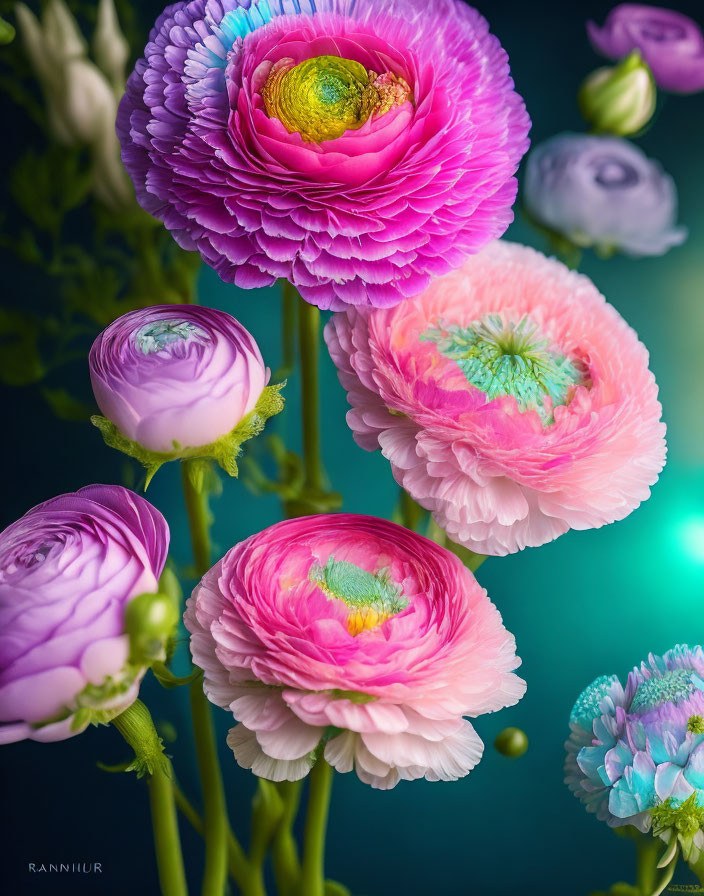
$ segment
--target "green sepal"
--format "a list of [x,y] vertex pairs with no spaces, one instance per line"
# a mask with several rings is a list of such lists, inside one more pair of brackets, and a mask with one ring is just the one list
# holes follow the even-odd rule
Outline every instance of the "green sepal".
[[[99,415],[92,416],[91,421],[100,431],[106,444],[137,460],[146,470],[145,490],[160,467],[169,461],[188,459],[213,459],[229,476],[238,477],[238,468],[236,459],[240,452],[242,444],[260,433],[269,418],[277,414],[283,409],[284,401],[281,391],[286,384],[282,383],[265,387],[254,409],[240,421],[232,431],[209,444],[197,447],[184,447],[175,442],[172,452],[153,452],[124,436],[113,422]],[[206,476],[205,467],[198,463],[195,475],[199,478]],[[201,488],[205,482],[201,479]]]
[[127,772],[134,771],[139,779],[147,774],[152,775],[159,769],[167,776],[171,776],[171,767],[168,756],[164,752],[163,740],[158,735],[148,709],[138,698],[134,703],[121,713],[112,719],[113,726],[117,728],[135,753],[134,759],[127,764],[125,768]]

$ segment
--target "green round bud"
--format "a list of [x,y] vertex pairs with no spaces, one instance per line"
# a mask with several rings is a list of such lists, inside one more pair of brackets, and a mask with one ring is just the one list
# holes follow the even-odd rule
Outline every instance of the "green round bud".
[[528,749],[529,743],[527,736],[522,729],[515,727],[507,727],[499,733],[494,742],[494,746],[499,753],[510,758],[517,758],[525,754]]
[[651,120],[656,105],[657,89],[652,73],[638,51],[634,51],[616,66],[597,69],[586,78],[578,92],[578,102],[582,115],[596,133],[626,136],[639,132]]
[[166,655],[166,644],[175,632],[179,619],[179,614],[171,597],[160,593],[146,593],[133,598],[128,604],[125,611],[125,631],[130,640],[130,661],[140,665],[148,665],[155,661],[163,661]]

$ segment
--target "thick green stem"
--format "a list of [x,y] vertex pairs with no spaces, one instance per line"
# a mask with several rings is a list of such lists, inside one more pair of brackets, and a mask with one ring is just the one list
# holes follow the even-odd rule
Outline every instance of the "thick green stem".
[[[204,693],[202,680],[197,679],[190,686],[190,702],[197,759],[203,792],[205,835],[205,866],[202,887],[202,896],[223,896],[226,887],[228,850],[227,845],[229,828],[223,784],[217,753],[217,749],[210,705]],[[211,558],[210,530],[211,518],[207,502],[208,495],[205,489],[197,490],[194,485],[190,465],[193,461],[182,461],[182,482],[189,522],[196,573],[200,577],[209,569]]]
[[659,855],[662,851],[663,843],[659,840],[651,836],[640,835],[636,841],[637,856],[636,861],[636,885],[645,896],[650,896],[655,887],[658,875],[657,865]]
[[284,781],[276,786],[284,806],[284,811],[273,840],[272,849],[273,866],[277,889],[279,896],[295,896],[296,890],[301,872],[301,868],[297,845],[293,832],[293,825],[298,812],[300,801],[302,781],[288,782]]
[[150,802],[156,859],[162,896],[187,896],[187,887],[177,819],[171,763],[163,753],[161,743],[147,707],[138,700],[112,721],[113,726],[119,731],[135,752],[135,766],[138,772],[146,773]]
[[301,298],[299,302],[299,340],[301,371],[301,385],[303,444],[303,461],[306,487],[315,490],[322,490],[324,486],[324,476],[320,446],[319,393],[319,333],[320,313],[319,309]]
[[309,776],[309,792],[304,837],[304,846],[301,879],[300,896],[324,896],[325,883],[324,870],[325,839],[331,792],[333,770],[321,755],[316,762]]

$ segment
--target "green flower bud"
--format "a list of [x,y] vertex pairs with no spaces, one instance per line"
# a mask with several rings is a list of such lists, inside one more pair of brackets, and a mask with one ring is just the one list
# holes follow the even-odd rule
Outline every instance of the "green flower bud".
[[517,758],[525,754],[528,748],[529,744],[527,736],[523,730],[516,727],[507,727],[499,733],[494,742],[494,746],[499,753],[509,758]]
[[163,661],[166,656],[166,645],[174,633],[179,621],[179,614],[171,597],[160,593],[146,593],[136,597],[130,601],[125,610],[125,631],[130,640],[130,662],[141,665],[148,665],[156,661]]
[[616,66],[597,69],[586,78],[578,92],[578,101],[581,113],[594,132],[625,136],[637,133],[650,121],[655,110],[657,90],[652,73],[638,51],[634,51]]

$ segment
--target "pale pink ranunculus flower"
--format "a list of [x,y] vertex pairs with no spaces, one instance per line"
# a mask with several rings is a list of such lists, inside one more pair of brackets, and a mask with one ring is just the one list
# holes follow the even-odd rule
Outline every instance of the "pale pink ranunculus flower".
[[654,378],[648,367],[648,353],[633,331],[586,277],[528,247],[499,241],[468,261],[461,270],[435,281],[425,293],[392,309],[354,309],[334,315],[326,328],[326,341],[352,408],[346,417],[358,444],[369,451],[380,447],[400,485],[429,512],[452,540],[478,553],[502,555],[547,542],[570,529],[589,529],[624,518],[647,497],[665,462],[665,431]]
[[239,764],[270,780],[296,780],[307,775],[321,749],[326,760],[340,772],[356,771],[361,780],[377,788],[391,788],[401,779],[453,780],[467,774],[480,760],[484,745],[465,716],[473,717],[517,703],[526,686],[512,671],[519,665],[513,636],[505,630],[500,615],[470,571],[447,549],[391,522],[366,516],[338,514],[304,517],[278,523],[232,548],[203,578],[188,601],[185,615],[194,662],[205,671],[204,689],[212,702],[232,712],[238,722],[227,738]]

